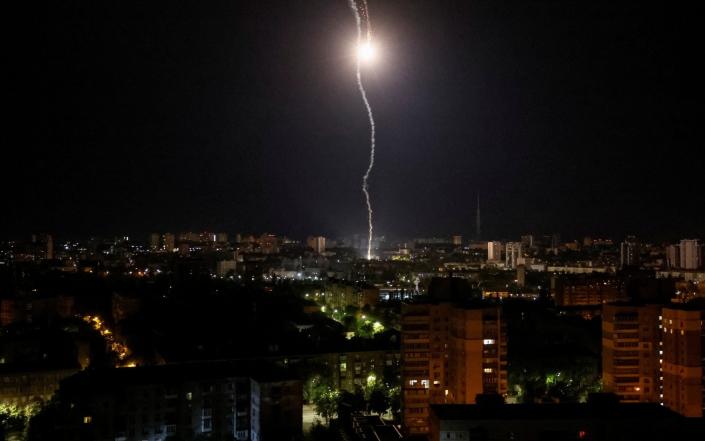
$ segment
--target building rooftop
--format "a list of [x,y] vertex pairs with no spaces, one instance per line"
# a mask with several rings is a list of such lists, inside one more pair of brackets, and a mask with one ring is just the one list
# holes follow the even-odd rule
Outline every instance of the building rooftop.
[[81,371],[63,382],[69,388],[113,389],[127,385],[139,385],[179,383],[190,381],[214,380],[231,377],[248,377],[260,382],[271,382],[293,380],[291,376],[277,369],[252,362],[242,361],[216,361],[212,362],[184,363],[128,368],[118,368]]
[[567,403],[565,404],[512,404],[490,405],[431,405],[432,411],[440,420],[527,420],[614,419],[626,420],[633,419],[681,419],[680,415],[656,403]]

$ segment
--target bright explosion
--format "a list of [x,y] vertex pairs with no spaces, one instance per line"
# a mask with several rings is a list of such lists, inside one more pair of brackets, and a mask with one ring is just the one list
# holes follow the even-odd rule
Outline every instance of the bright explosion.
[[368,63],[373,61],[376,57],[377,53],[376,49],[369,40],[358,45],[357,50],[357,54],[359,61]]

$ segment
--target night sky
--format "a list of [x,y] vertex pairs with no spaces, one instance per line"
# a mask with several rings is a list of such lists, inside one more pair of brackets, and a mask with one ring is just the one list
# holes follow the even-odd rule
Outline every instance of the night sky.
[[[57,236],[191,230],[268,231],[299,237],[315,233],[334,236],[365,232],[366,216],[360,182],[369,155],[366,115],[354,81],[354,22],[346,0],[139,2],[68,1],[34,5],[42,9],[17,17],[8,38],[6,101],[2,186],[5,209],[0,211],[0,236],[19,235],[35,231],[55,232]],[[704,70],[701,63],[705,41],[704,10],[694,2],[590,1],[496,1],[369,0],[375,41],[381,46],[380,61],[363,73],[378,125],[378,156],[371,183],[377,231],[388,236],[463,234],[474,232],[475,197],[481,193],[484,237],[501,238],[527,233],[562,232],[562,236],[634,234],[657,238],[705,237]]]

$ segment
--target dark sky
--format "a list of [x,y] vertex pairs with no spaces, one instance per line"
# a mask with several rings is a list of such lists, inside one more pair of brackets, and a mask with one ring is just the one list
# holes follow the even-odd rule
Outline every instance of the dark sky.
[[[6,36],[9,81],[5,85],[6,128],[3,138],[3,191],[7,209],[0,211],[0,235],[12,235],[41,230],[73,235],[189,230],[271,231],[300,237],[312,233],[338,235],[363,232],[366,222],[360,182],[368,156],[367,119],[354,82],[354,22],[345,0],[142,2],[85,0],[49,3],[18,17]],[[705,236],[704,71],[701,63],[705,41],[704,10],[694,2],[590,1],[492,1],[369,0],[375,38],[381,47],[380,61],[363,72],[378,126],[378,156],[371,183],[378,232],[394,236],[470,233],[474,230],[475,196],[481,194],[484,231],[488,237],[509,237],[527,232],[561,232],[564,238],[586,234],[619,236],[630,233],[653,237]]]

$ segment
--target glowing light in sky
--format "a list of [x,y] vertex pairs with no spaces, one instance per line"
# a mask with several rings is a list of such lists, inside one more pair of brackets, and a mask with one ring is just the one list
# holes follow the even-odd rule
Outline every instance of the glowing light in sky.
[[[368,180],[374,165],[375,155],[375,123],[371,106],[370,105],[363,85],[360,66],[362,61],[370,61],[374,58],[375,52],[373,45],[371,43],[371,29],[369,17],[369,13],[366,0],[362,0],[362,9],[360,10],[355,0],[349,0],[350,6],[352,10],[356,21],[357,31],[357,43],[358,53],[356,65],[356,77],[359,90],[367,112],[370,126],[370,158],[368,168],[363,176],[362,189],[365,198],[368,214],[368,230],[367,259],[371,260],[371,250],[373,234],[373,213],[369,191]],[[363,41],[363,37],[361,15],[365,17],[366,21],[366,36]]]
[[371,42],[367,41],[362,43],[357,46],[357,52],[358,60],[361,62],[369,63],[374,61],[377,55],[377,51],[375,47]]

